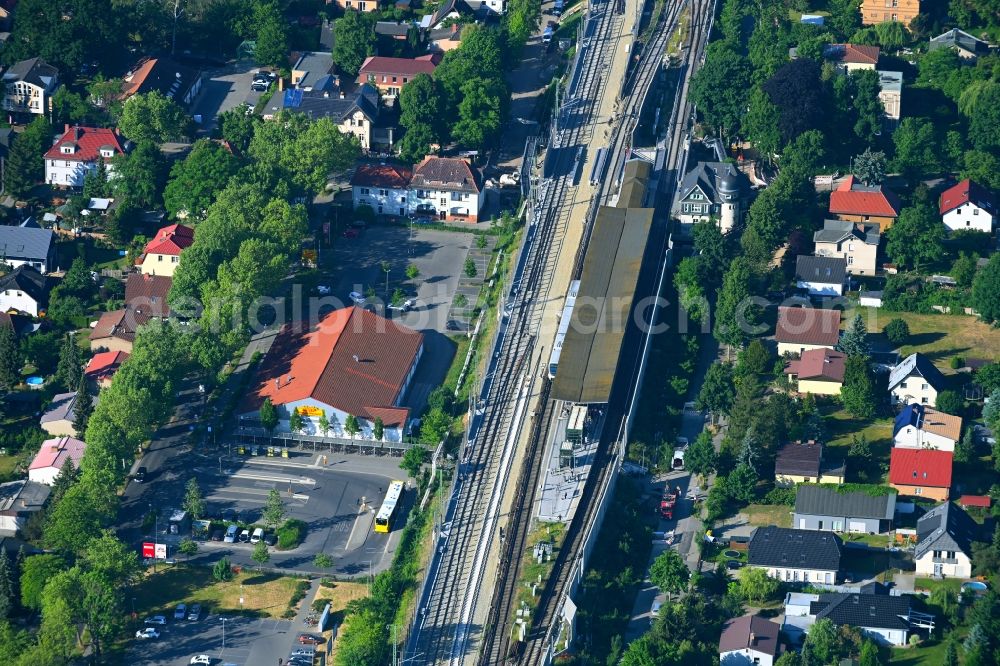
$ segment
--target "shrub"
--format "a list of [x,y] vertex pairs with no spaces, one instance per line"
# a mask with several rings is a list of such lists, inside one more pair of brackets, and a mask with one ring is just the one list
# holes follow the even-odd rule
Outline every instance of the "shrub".
[[897,345],[902,344],[909,338],[910,334],[909,328],[907,322],[898,318],[890,320],[884,329],[884,333],[890,342]]
[[313,611],[318,612],[322,612],[329,601],[328,599],[316,598],[313,602],[311,607]]
[[290,519],[277,529],[276,533],[277,539],[277,548],[280,550],[286,550],[294,548],[300,545],[305,536],[307,525],[302,520]]
[[950,368],[956,370],[964,366],[965,362],[963,357],[959,356],[953,356],[950,360]]
[[320,552],[315,555],[313,562],[314,566],[318,568],[330,568],[333,564],[333,560],[330,556],[325,553]]
[[762,500],[764,504],[773,505],[783,505],[792,506],[795,504],[796,488],[774,488],[766,494]]
[[231,564],[228,557],[224,557],[213,565],[213,577],[219,581],[227,581],[232,579],[233,575]]

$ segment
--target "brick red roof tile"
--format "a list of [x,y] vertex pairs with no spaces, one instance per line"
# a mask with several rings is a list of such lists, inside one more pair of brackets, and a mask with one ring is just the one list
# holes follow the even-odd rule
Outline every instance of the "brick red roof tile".
[[786,366],[786,372],[797,375],[799,379],[812,379],[842,382],[844,378],[846,363],[846,354],[825,348],[807,350],[801,354],[800,359],[790,361]]
[[180,254],[182,250],[192,245],[194,241],[194,232],[192,228],[179,224],[175,224],[159,229],[154,238],[147,243],[143,251],[147,254],[171,255],[176,256]]
[[839,336],[841,317],[841,311],[827,308],[797,307],[780,306],[779,309],[775,335],[776,342],[835,346],[839,340]]
[[118,369],[125,360],[129,357],[128,353],[120,351],[108,351],[95,354],[90,360],[85,368],[84,373],[88,378],[100,381],[111,377]]
[[951,488],[953,453],[949,452],[930,449],[914,449],[894,447],[891,452],[889,479],[891,484],[900,485]]
[[849,176],[837,189],[831,193],[829,211],[834,214],[863,215],[889,217],[897,217],[902,206],[896,195],[886,188],[881,186],[873,187],[866,187],[854,182],[854,176]]
[[391,189],[403,189],[407,188],[412,177],[412,169],[406,166],[387,163],[362,163],[357,166],[355,173],[351,180],[351,186],[370,187],[377,187]]
[[448,158],[432,156],[426,156],[421,162],[414,167],[411,182],[411,188],[439,189],[456,190],[479,193],[481,190],[479,169],[473,168],[467,160],[459,158]]
[[971,202],[980,208],[987,209],[992,213],[994,208],[993,196],[988,190],[969,179],[965,179],[942,193],[940,199],[940,214],[944,215],[960,206]]
[[[100,156],[100,148],[109,146],[117,156],[125,153],[119,136],[112,129],[77,126],[75,127],[67,127],[64,133],[45,154],[44,158],[74,161],[96,161]],[[73,154],[65,154],[61,152],[63,145],[75,143],[77,148]]]
[[440,60],[440,54],[431,54],[411,59],[407,58],[388,57],[380,56],[369,56],[362,65],[357,79],[358,83],[366,83],[370,75],[392,75],[412,77],[422,73],[432,74]]

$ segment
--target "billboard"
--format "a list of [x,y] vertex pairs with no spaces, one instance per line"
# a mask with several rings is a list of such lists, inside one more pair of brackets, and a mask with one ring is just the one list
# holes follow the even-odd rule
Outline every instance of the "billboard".
[[166,559],[167,555],[167,544],[156,543],[155,546],[155,557],[158,559]]
[[142,545],[142,558],[151,558],[155,556],[155,544],[150,542],[144,542]]

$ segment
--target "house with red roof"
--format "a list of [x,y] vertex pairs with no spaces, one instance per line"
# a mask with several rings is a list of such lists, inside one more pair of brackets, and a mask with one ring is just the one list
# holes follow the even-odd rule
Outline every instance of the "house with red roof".
[[[410,410],[405,401],[424,350],[422,334],[364,309],[354,306],[332,311],[312,327],[303,322],[283,327],[261,364],[240,408],[240,427],[246,432],[260,430],[259,410],[266,398],[277,408],[279,421],[276,431],[289,433],[292,413],[297,412],[303,420],[303,434],[342,437],[352,437],[346,427],[349,417],[354,417],[360,430],[354,435],[372,440],[375,421],[382,420],[384,441],[401,442],[410,417]],[[330,429],[321,433],[319,419],[326,416]]]
[[943,501],[948,501],[952,477],[953,453],[949,451],[893,447],[891,451],[889,478],[889,485],[897,490],[900,495],[922,497]]
[[353,203],[355,208],[364,205],[370,206],[377,214],[404,217],[408,212],[408,204],[409,184],[412,177],[412,167],[386,162],[379,163],[363,163],[358,165],[351,180]]
[[390,100],[395,99],[404,85],[420,73],[432,75],[442,57],[440,53],[432,53],[415,58],[405,58],[374,56],[368,56],[360,68],[357,80],[359,84],[370,83],[378,89],[383,98]]
[[843,384],[846,366],[846,354],[824,347],[802,351],[800,358],[791,360],[786,364],[785,373],[791,381],[797,382],[797,392],[825,395],[839,395]]
[[29,481],[52,486],[67,461],[71,460],[75,468],[79,469],[86,445],[84,441],[71,437],[65,436],[56,438],[45,440],[29,466],[28,477]]
[[142,273],[146,275],[172,277],[179,263],[181,252],[192,245],[194,241],[194,232],[192,228],[179,224],[175,224],[160,229],[145,247],[144,252],[136,261]]
[[114,129],[66,125],[64,132],[44,154],[46,183],[56,186],[78,188],[83,186],[86,175],[97,170],[98,164],[103,162],[108,169],[109,177],[113,175],[111,160],[115,157],[126,153],[126,143]]
[[965,179],[941,193],[939,208],[943,223],[950,232],[968,230],[992,233],[996,222],[996,205],[991,191],[969,179]]
[[779,356],[787,353],[800,354],[808,350],[826,348],[833,350],[839,341],[841,318],[841,311],[830,308],[798,307],[779,306],[775,334]]
[[106,388],[110,386],[114,375],[129,356],[129,353],[122,351],[107,351],[95,354],[90,360],[84,370],[84,376],[89,380],[94,382],[101,388]]
[[839,44],[830,44],[824,47],[823,54],[824,58],[834,63],[840,71],[847,73],[858,70],[866,69],[874,71],[878,63],[880,52],[880,48],[876,46],[841,43]]
[[351,182],[354,206],[367,205],[372,207],[376,214],[394,216],[413,215],[451,221],[476,222],[485,200],[482,173],[465,159],[427,156],[412,168],[390,163],[364,164],[359,165]]
[[858,223],[878,224],[880,233],[884,233],[897,219],[902,208],[902,203],[892,191],[881,185],[865,185],[850,175],[830,195],[829,212],[838,219]]

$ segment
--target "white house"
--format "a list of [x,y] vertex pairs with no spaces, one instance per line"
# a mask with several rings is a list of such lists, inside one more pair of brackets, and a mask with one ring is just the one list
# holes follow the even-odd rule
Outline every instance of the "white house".
[[973,230],[992,234],[996,220],[996,206],[991,192],[968,178],[941,193],[939,208],[943,223],[949,231]]
[[54,270],[57,256],[55,247],[54,234],[51,230],[27,226],[14,226],[0,225],[0,263],[15,268],[25,265],[33,268],[43,275]]
[[378,215],[407,216],[409,209],[409,185],[413,170],[403,165],[384,163],[363,163],[358,165],[351,181],[353,205],[355,209],[362,205],[370,206]]
[[917,542],[914,553],[917,576],[926,576],[968,578],[972,576],[972,541],[981,540],[978,535],[979,527],[965,511],[951,502],[945,502],[928,511],[917,521]]
[[67,125],[64,133],[45,154],[45,181],[50,185],[79,188],[83,186],[86,175],[97,170],[99,162],[104,162],[108,170],[109,178],[114,174],[111,159],[126,152],[120,136],[113,130],[105,128],[94,128],[78,126],[72,127]]
[[486,201],[480,172],[472,167],[468,161],[460,158],[447,158],[427,156],[418,164],[414,166],[409,188],[409,213],[414,214],[429,214],[441,220],[456,221],[477,222],[479,212]]
[[39,115],[49,113],[52,96],[59,87],[58,70],[38,57],[19,62],[10,67],[3,75],[4,93],[3,108],[6,112]]
[[808,255],[798,255],[796,262],[795,280],[798,288],[807,290],[810,296],[843,296],[847,272],[847,261],[841,257],[823,257]]
[[944,390],[946,383],[945,378],[928,358],[919,353],[913,353],[890,371],[888,387],[891,395],[891,404],[912,404],[931,405],[935,404],[940,391]]
[[52,486],[68,460],[72,460],[74,467],[78,470],[86,447],[85,442],[72,437],[64,436],[44,441],[29,467],[29,481]]
[[927,448],[953,452],[961,434],[962,418],[948,414],[920,404],[911,403],[905,406],[896,417],[894,427],[894,446],[904,448]]
[[832,585],[836,583],[840,567],[842,542],[836,534],[824,531],[804,530],[767,526],[755,528],[748,546],[748,565],[765,570],[770,577],[783,581]]
[[749,204],[750,184],[748,178],[733,165],[725,162],[698,162],[694,168],[685,175],[680,187],[680,192],[673,214],[684,225],[691,225],[698,222],[716,220],[723,233],[727,233],[735,226],[741,223],[746,214]]
[[719,648],[720,666],[772,666],[780,652],[779,625],[757,615],[746,615],[726,621],[720,637]]
[[44,312],[48,305],[49,289],[46,278],[29,265],[21,265],[10,273],[0,278],[0,311],[7,312],[14,311],[37,317]]
[[836,626],[855,626],[864,634],[882,645],[903,646],[907,643],[911,620],[910,597],[906,595],[891,596],[881,587],[874,589],[867,586],[857,593],[827,593],[821,594],[787,593],[785,603],[785,616],[782,630],[792,640],[797,642],[808,633],[817,620],[828,619]]

